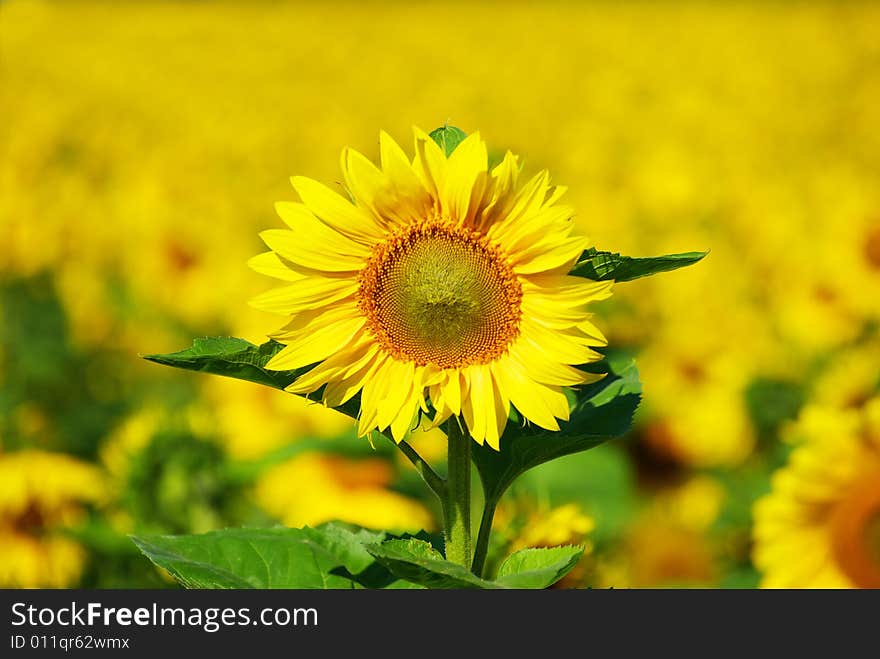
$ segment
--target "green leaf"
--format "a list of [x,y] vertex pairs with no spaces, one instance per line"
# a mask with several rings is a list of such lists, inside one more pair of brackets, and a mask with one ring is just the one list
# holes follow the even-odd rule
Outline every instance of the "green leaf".
[[595,383],[575,389],[573,397],[569,421],[560,423],[560,431],[550,431],[534,426],[517,426],[509,422],[501,441],[501,451],[496,451],[487,445],[473,445],[472,456],[480,475],[487,500],[498,501],[506,489],[519,475],[536,466],[562,456],[587,450],[628,431],[641,397],[641,386],[634,360],[627,356],[609,355],[606,359],[584,368],[596,372],[607,372],[606,377]]
[[797,416],[806,399],[806,393],[802,384],[783,380],[768,378],[757,378],[750,383],[744,393],[746,405],[753,424],[762,440],[774,440],[781,426],[787,421],[794,420]]
[[401,579],[434,589],[491,589],[504,588],[502,584],[482,579],[474,575],[466,568],[458,564],[445,560],[443,556],[427,542],[413,538],[405,540],[391,540],[378,544],[367,546],[367,550],[390,572]]
[[635,258],[589,248],[582,255],[569,274],[599,281],[610,280],[622,282],[628,281],[662,272],[671,271],[697,263],[706,256],[709,252],[692,252],[652,257]]
[[[309,370],[311,365],[301,369],[280,371],[268,370],[264,367],[274,356],[284,348],[283,344],[271,340],[259,346],[253,344],[243,339],[228,337],[207,337],[195,339],[191,348],[172,353],[145,355],[144,359],[160,364],[188,370],[204,372],[248,381],[283,390],[298,377]],[[357,419],[361,398],[357,395],[336,409],[352,417]],[[320,390],[315,397],[320,398]]]
[[497,580],[493,581],[479,578],[461,565],[445,560],[441,553],[427,542],[416,538],[389,540],[381,543],[367,546],[367,550],[390,572],[402,580],[434,589],[493,589],[516,588],[543,589],[555,583],[571,570],[583,554],[582,547],[566,547],[527,549],[516,552],[506,559],[500,567]]
[[387,534],[332,523],[316,528],[227,529],[200,535],[133,537],[135,544],[156,565],[167,570],[186,588],[261,588],[347,589],[369,587],[394,587],[395,580],[391,574],[378,565],[364,546],[385,540]]
[[272,340],[258,347],[243,339],[230,337],[207,337],[195,339],[191,348],[168,354],[156,354],[143,356],[149,361],[188,370],[200,371],[250,381],[279,389],[283,389],[294,381],[297,376],[306,369],[295,371],[271,371],[264,369],[265,365],[272,357],[283,349],[283,345]]
[[444,151],[447,157],[452,154],[455,149],[467,136],[465,132],[456,127],[447,125],[438,128],[430,132],[430,136]]
[[518,551],[509,556],[500,566],[497,575],[497,581],[511,588],[521,588],[540,589],[547,588],[561,579],[577,564],[583,554],[583,547],[573,546],[563,546],[547,548],[529,548]]

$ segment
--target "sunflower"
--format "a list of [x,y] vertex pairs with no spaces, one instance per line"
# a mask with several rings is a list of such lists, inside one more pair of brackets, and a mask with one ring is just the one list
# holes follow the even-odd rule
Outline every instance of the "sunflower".
[[86,553],[80,544],[64,534],[64,529],[76,523],[84,513],[84,504],[100,502],[105,496],[102,473],[95,467],[64,454],[29,449],[10,453],[0,453],[0,587],[55,588],[69,586],[78,580],[86,560]]
[[348,199],[311,179],[293,176],[292,182],[303,203],[277,203],[277,212],[290,229],[265,231],[260,236],[271,250],[250,260],[254,270],[288,282],[252,301],[257,308],[290,316],[289,323],[272,337],[286,346],[266,365],[269,370],[292,370],[314,365],[287,389],[306,395],[320,390],[324,404],[335,408],[360,393],[359,435],[387,428],[398,442],[418,423],[421,412],[437,425],[454,415],[462,417],[473,439],[497,449],[512,405],[526,421],[554,431],[570,412],[564,388],[591,382],[601,377],[575,368],[601,357],[593,348],[607,344],[602,334],[590,321],[587,304],[610,296],[611,282],[593,282],[567,274],[589,242],[573,232],[572,208],[558,203],[565,188],[551,185],[545,171],[522,183],[518,159],[509,151],[498,165],[489,169],[486,146],[477,132],[464,139],[449,157],[428,134],[415,128],[415,155],[412,161],[386,133],[380,133],[381,169],[355,150],[344,149],[341,161]]
[[763,587],[880,588],[880,397],[875,397],[861,408],[859,425],[840,426],[838,430],[809,437],[791,453],[789,463],[773,476],[771,493],[756,502],[753,558],[756,566],[763,572]]
[[395,475],[391,464],[379,458],[352,459],[337,455],[309,452],[270,468],[258,480],[255,487],[255,498],[262,508],[290,527],[313,526],[332,520],[343,521],[368,528],[407,531],[432,530],[435,526],[433,518],[427,509],[418,502],[390,489]]

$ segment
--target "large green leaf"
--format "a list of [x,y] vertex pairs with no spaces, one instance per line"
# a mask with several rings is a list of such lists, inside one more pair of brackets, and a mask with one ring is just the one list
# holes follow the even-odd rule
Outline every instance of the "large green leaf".
[[465,132],[456,127],[447,125],[438,128],[430,132],[430,136],[444,151],[447,157],[452,154],[455,149],[467,136]]
[[630,257],[606,251],[599,251],[594,248],[590,248],[583,253],[570,274],[598,281],[609,280],[624,282],[659,273],[674,270],[694,264],[704,258],[709,252],[692,252],[666,255],[655,257]]
[[144,358],[152,362],[184,369],[205,372],[249,381],[284,390],[304,369],[297,371],[271,371],[264,368],[271,358],[283,349],[283,345],[275,341],[269,341],[259,347],[243,339],[230,337],[206,337],[195,339],[191,348],[168,354],[145,355]]
[[169,571],[180,583],[189,588],[260,588],[347,589],[369,587],[400,587],[392,575],[378,564],[364,546],[380,542],[389,536],[385,534],[332,523],[315,528],[228,529],[200,535],[133,537],[135,544],[153,563]]
[[510,421],[501,440],[501,451],[496,451],[486,445],[474,445],[472,452],[473,460],[478,469],[487,499],[496,502],[510,484],[522,473],[533,467],[562,456],[587,450],[628,431],[641,397],[641,386],[634,360],[630,357],[614,355],[588,367],[597,372],[607,372],[606,377],[595,383],[574,390],[569,421],[560,423],[560,431],[550,431],[534,426],[515,426]]
[[441,553],[429,543],[417,538],[389,540],[381,543],[367,546],[367,550],[387,569],[402,580],[433,589],[543,589],[555,583],[571,570],[583,554],[583,547],[530,548],[516,552],[507,558],[500,566],[497,579],[493,581],[477,577],[461,565],[445,560]]
[[[204,372],[248,381],[283,390],[302,374],[309,370],[311,366],[295,370],[274,371],[264,368],[271,358],[284,348],[283,344],[271,340],[259,346],[253,344],[243,339],[230,337],[208,337],[195,339],[191,348],[172,353],[145,355],[145,359],[160,364],[188,370]],[[360,397],[359,394],[336,409],[354,418],[358,415]],[[320,391],[315,397],[320,398]]]
[[555,582],[571,569],[583,551],[579,548],[530,549],[515,553],[502,564],[497,582],[481,579],[462,566],[445,560],[424,534],[402,538],[337,523],[330,523],[314,528],[229,529],[198,535],[133,537],[135,544],[153,563],[169,572],[185,587],[204,589],[269,589],[454,588],[458,589],[543,588]]
[[399,578],[431,589],[492,589],[505,588],[503,584],[482,579],[474,575],[464,566],[445,560],[441,553],[425,541],[413,538],[405,540],[390,540],[382,543],[367,546],[367,550],[377,559],[379,563]]
[[511,588],[543,589],[548,587],[560,580],[577,564],[583,554],[583,548],[576,546],[562,546],[547,548],[529,548],[518,551],[511,555],[500,565],[497,576],[497,581]]

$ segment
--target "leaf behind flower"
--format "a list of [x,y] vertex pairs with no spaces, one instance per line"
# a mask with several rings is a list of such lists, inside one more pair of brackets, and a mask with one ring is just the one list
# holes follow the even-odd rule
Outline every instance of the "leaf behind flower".
[[508,487],[519,475],[532,468],[553,459],[593,448],[612,438],[625,434],[632,424],[633,417],[641,399],[641,386],[634,360],[626,355],[609,354],[605,359],[583,368],[595,372],[607,372],[606,376],[598,382],[574,389],[571,404],[570,419],[566,422],[560,422],[560,431],[551,431],[532,425],[516,425],[510,420],[501,439],[501,450],[497,451],[486,445],[475,445],[472,450],[472,458],[478,469],[487,499],[497,501]]
[[619,282],[624,282],[693,265],[704,258],[709,252],[691,252],[665,255],[654,257],[630,257],[607,251],[599,251],[594,248],[588,248],[582,255],[570,272],[571,275],[578,276],[597,281],[613,280]]

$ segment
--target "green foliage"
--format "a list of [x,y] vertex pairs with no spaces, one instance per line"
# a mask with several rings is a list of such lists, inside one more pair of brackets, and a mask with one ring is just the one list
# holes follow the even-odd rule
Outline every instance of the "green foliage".
[[599,281],[610,280],[624,282],[655,274],[674,270],[697,263],[706,256],[709,252],[692,252],[652,257],[635,258],[605,251],[599,251],[594,248],[589,248],[583,253],[569,274]]
[[599,382],[576,389],[569,421],[560,423],[560,431],[548,431],[535,426],[508,427],[501,441],[501,451],[496,451],[485,445],[472,447],[472,455],[479,472],[487,499],[497,501],[513,481],[520,475],[532,468],[559,457],[591,449],[612,438],[624,434],[629,428],[641,397],[641,387],[634,361],[627,357],[610,356],[604,360],[590,366],[597,372],[607,371],[608,375]]
[[120,494],[120,504],[139,524],[139,532],[179,533],[198,532],[226,525],[268,520],[247,505],[244,489],[229,476],[225,453],[216,442],[196,437],[188,432],[164,430],[155,434],[141,451],[130,457],[124,479],[125,486]]
[[[630,427],[634,413],[640,401],[641,389],[634,361],[627,357],[614,356],[589,367],[596,372],[608,372],[607,376],[598,382],[578,389],[573,394],[572,411],[568,422],[562,422],[560,431],[556,432],[510,422],[503,436],[500,453],[486,446],[474,446],[473,458],[479,470],[488,497],[497,500],[518,475],[535,466],[561,456],[590,449],[613,437],[624,434]],[[281,348],[281,344],[271,341],[259,347],[241,339],[226,338],[196,339],[192,348],[171,354],[146,356],[149,361],[189,370],[213,373],[266,385],[278,389],[288,386],[303,371],[268,371],[264,366]],[[357,417],[360,398],[356,396],[338,409],[353,418]]]
[[[579,388],[573,394],[572,409],[569,421],[561,423],[560,432],[549,431],[530,425],[524,426],[510,422],[502,439],[500,453],[486,446],[474,446],[473,455],[488,496],[497,500],[518,475],[533,467],[558,457],[590,449],[609,439],[624,434],[629,428],[642,393],[634,361],[629,357],[612,356],[588,367],[596,372],[608,372],[607,376],[596,383]],[[146,358],[157,363],[251,381],[280,389],[290,384],[301,371],[268,371],[264,366],[282,347],[273,340],[259,347],[239,338],[196,339],[192,348],[167,355],[151,355]],[[353,418],[357,416],[360,399],[356,397],[339,409]]]
[[503,563],[496,581],[481,579],[462,566],[446,560],[426,535],[397,537],[340,523],[328,523],[315,528],[230,529],[198,535],[133,537],[135,544],[154,564],[168,571],[185,587],[217,589],[250,588],[356,589],[365,588],[465,588],[488,589],[511,588],[545,588],[562,578],[580,558],[583,549],[576,547],[523,550],[512,555]]
[[[300,375],[308,371],[310,367],[295,370],[275,371],[265,369],[266,364],[284,347],[281,343],[271,340],[259,346],[253,344],[243,339],[230,337],[206,337],[194,339],[192,347],[175,353],[146,355],[144,358],[155,363],[183,369],[208,373],[244,380],[282,390],[288,386]],[[355,396],[345,404],[336,409],[356,419],[359,408],[359,396]]]
[[334,523],[314,528],[229,529],[200,535],[133,537],[137,546],[154,564],[167,570],[186,588],[344,589],[408,586],[395,582],[394,576],[377,565],[365,546],[386,540],[387,534]]
[[447,156],[451,155],[455,149],[468,135],[459,128],[452,126],[445,125],[430,132],[430,136],[444,151]]
[[129,403],[126,399],[125,369],[118,366],[126,360],[112,345],[96,350],[76,346],[71,338],[63,306],[51,277],[43,274],[0,282],[0,418],[0,440],[5,451],[37,444],[43,448],[63,451],[85,458],[93,458],[107,430],[126,413]]
[[502,586],[479,578],[462,565],[445,560],[442,554],[425,541],[414,539],[394,540],[369,546],[366,549],[376,558],[378,562],[396,576],[407,581],[429,588],[440,589],[481,589],[498,588]]
[[540,500],[553,507],[571,503],[575,503],[593,518],[596,525],[590,536],[595,543],[603,543],[619,536],[633,516],[638,506],[636,479],[633,466],[627,456],[622,444],[611,442],[588,451],[563,457],[544,464],[530,471],[517,480],[512,490],[513,494],[526,500]]
[[565,576],[577,563],[583,555],[583,548],[574,546],[563,546],[547,548],[528,548],[516,552],[503,561],[498,570],[497,581],[513,588],[540,589],[549,587]]
[[402,540],[391,540],[378,544],[367,546],[367,550],[387,569],[399,578],[431,589],[503,589],[508,588],[539,589],[548,587],[560,579],[572,569],[582,555],[583,549],[579,547],[562,547],[546,549],[526,549],[515,553],[502,563],[496,580],[487,580],[476,576],[463,566],[444,559],[442,554],[425,541],[414,538]]
[[747,408],[754,426],[760,438],[769,440],[775,437],[782,424],[786,421],[795,419],[806,398],[806,394],[802,385],[798,383],[759,377],[749,384],[745,392],[745,399]]
[[305,369],[294,371],[271,371],[264,368],[271,358],[283,349],[283,345],[275,341],[270,341],[258,347],[243,339],[230,337],[206,337],[195,339],[191,348],[168,354],[147,355],[143,357],[152,362],[189,370],[201,371],[248,381],[282,390],[296,379]]

